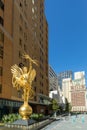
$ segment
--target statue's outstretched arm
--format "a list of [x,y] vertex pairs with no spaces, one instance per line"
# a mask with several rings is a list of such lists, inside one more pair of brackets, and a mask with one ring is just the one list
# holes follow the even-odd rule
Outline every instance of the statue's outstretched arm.
[[30,73],[32,69],[32,64],[34,64],[38,65],[37,60],[33,60],[29,55],[25,54],[24,53],[22,57],[29,60],[29,68],[28,73]]

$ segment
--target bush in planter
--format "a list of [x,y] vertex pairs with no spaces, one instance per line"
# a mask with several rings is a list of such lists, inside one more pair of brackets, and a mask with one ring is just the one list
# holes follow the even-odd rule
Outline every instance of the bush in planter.
[[19,119],[21,119],[21,116],[19,114],[15,114],[11,113],[13,114],[5,115],[2,117],[2,123],[11,123]]
[[44,117],[44,115],[43,114],[39,114],[39,119]]
[[[4,123],[11,123],[19,119],[21,119],[21,116],[18,114],[7,114],[9,115],[4,115],[2,118],[1,122]],[[37,121],[43,118],[45,116],[43,114],[39,114],[33,113],[30,117],[30,119],[33,119]]]
[[38,114],[34,113],[32,114],[31,114],[30,118],[36,120],[38,119]]
[[33,113],[30,117],[30,118],[38,121],[38,120],[43,118],[45,116],[42,114]]

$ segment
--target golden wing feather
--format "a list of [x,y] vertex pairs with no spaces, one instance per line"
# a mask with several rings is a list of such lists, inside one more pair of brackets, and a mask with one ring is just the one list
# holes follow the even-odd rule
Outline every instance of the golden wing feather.
[[17,66],[16,64],[12,66],[11,69],[12,74],[17,77],[20,77],[23,73],[22,69],[19,67],[18,68],[18,64]]
[[20,82],[19,82],[21,77],[23,73],[22,69],[19,67],[17,67],[19,66],[15,64],[15,66],[14,64],[11,68],[11,71],[13,75],[12,80],[13,87],[17,87],[18,90],[19,88]]
[[31,69],[31,73],[29,74],[28,81],[30,82],[30,86],[31,84],[34,79],[36,75],[36,72],[34,68],[32,71]]
[[29,92],[29,99],[33,99],[35,94],[34,90],[31,88]]

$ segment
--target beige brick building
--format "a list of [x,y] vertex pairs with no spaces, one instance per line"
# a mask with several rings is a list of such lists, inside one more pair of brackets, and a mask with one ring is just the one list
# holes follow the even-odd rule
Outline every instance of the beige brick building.
[[12,75],[10,69],[13,64],[22,65],[28,66],[28,62],[25,60],[21,58],[22,53],[26,52],[28,54],[33,58],[38,60],[39,62],[39,67],[36,67],[37,75],[34,82],[33,83],[33,87],[35,91],[36,94],[33,101],[30,101],[33,108],[34,104],[37,104],[35,111],[41,112],[39,111],[43,111],[47,108],[44,104],[40,103],[40,99],[38,95],[39,93],[43,95],[48,96],[49,87],[48,76],[48,26],[44,11],[44,0],[0,0],[0,104],[2,104],[2,108],[0,108],[1,112],[5,105],[5,108],[8,114],[8,112],[10,107],[13,107],[14,111],[20,106],[21,102],[21,92],[17,92],[12,86]]
[[63,95],[66,99],[67,97],[68,102],[71,103],[71,89],[72,79],[70,78],[66,78],[62,80],[62,85]]
[[86,90],[85,86],[79,85],[74,85],[76,86],[71,86],[71,99],[72,103],[71,101],[72,105],[72,111],[82,112],[86,111]]
[[87,105],[86,101],[87,103],[86,94],[86,90],[87,92],[86,87],[85,76],[85,72],[83,71],[79,71],[81,72],[75,72],[74,75],[74,79],[71,86],[71,99],[72,107],[72,111],[79,111],[84,112],[82,111],[87,111],[87,107],[86,103]]

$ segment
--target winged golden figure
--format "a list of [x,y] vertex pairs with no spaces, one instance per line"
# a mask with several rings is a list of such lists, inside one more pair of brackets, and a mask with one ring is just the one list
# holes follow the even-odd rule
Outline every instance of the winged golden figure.
[[21,57],[26,59],[29,60],[29,67],[30,68],[26,67],[21,68],[17,65],[16,64],[11,67],[11,71],[13,75],[12,80],[13,87],[16,87],[18,91],[19,90],[22,88],[23,92],[24,103],[25,102],[29,103],[28,102],[28,99],[32,97],[34,94],[34,92],[32,88],[32,83],[36,75],[36,73],[35,69],[32,68],[32,64],[34,64],[38,65],[36,60],[31,59],[31,57],[29,55],[25,54]]

